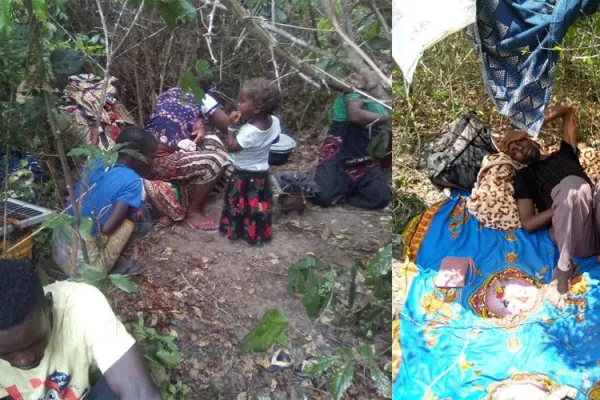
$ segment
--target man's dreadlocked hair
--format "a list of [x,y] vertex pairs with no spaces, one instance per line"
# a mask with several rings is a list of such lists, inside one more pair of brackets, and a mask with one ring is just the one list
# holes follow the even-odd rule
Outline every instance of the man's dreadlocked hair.
[[44,292],[42,284],[36,271],[30,260],[0,260],[0,330],[6,330],[19,324],[25,320],[27,316],[39,306],[44,301]]
[[273,113],[279,105],[280,99],[280,95],[276,84],[272,84],[267,78],[254,78],[247,81],[243,86],[248,96],[256,106],[260,108],[261,112],[268,115]]

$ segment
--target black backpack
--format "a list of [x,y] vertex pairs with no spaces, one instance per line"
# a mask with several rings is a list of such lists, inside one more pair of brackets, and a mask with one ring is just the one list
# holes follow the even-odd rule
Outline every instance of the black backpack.
[[476,182],[483,158],[488,154],[496,152],[492,143],[491,128],[480,119],[475,113],[471,112],[454,121],[451,125],[446,125],[438,132],[434,138],[425,145],[423,156],[426,164],[429,179],[435,186],[440,187],[456,188],[469,193]]

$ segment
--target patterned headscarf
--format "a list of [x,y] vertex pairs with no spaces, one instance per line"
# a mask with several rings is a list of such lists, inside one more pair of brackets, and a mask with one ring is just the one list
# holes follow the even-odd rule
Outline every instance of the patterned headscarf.
[[499,150],[504,153],[508,153],[509,145],[513,142],[519,141],[528,137],[527,131],[519,130],[512,130],[505,133],[501,139],[498,144]]

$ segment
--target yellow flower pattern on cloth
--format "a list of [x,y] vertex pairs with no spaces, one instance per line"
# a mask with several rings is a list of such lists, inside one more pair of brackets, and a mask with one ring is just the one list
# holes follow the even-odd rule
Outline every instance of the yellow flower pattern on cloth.
[[445,303],[442,299],[435,291],[431,291],[431,292],[425,295],[421,300],[421,304],[424,310],[428,317],[432,317],[438,314],[450,320],[453,316],[453,312],[449,304]]

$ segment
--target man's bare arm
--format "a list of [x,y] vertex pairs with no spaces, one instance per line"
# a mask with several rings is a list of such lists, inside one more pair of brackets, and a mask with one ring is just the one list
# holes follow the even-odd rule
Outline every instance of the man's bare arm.
[[568,98],[553,106],[548,109],[544,123],[545,125],[558,118],[562,118],[563,126],[563,140],[571,145],[572,147],[577,148],[578,142],[577,132],[578,128],[578,108],[572,101],[572,100]]
[[547,227],[551,225],[552,219],[554,213],[553,209],[546,210],[540,213],[536,213],[535,205],[532,199],[517,199],[517,208],[522,226],[525,231],[531,233]]
[[141,352],[135,343],[119,360],[104,373],[104,375],[110,387],[120,400],[137,400],[141,399],[148,400],[161,400],[160,394],[152,382],[148,371],[148,367]]

